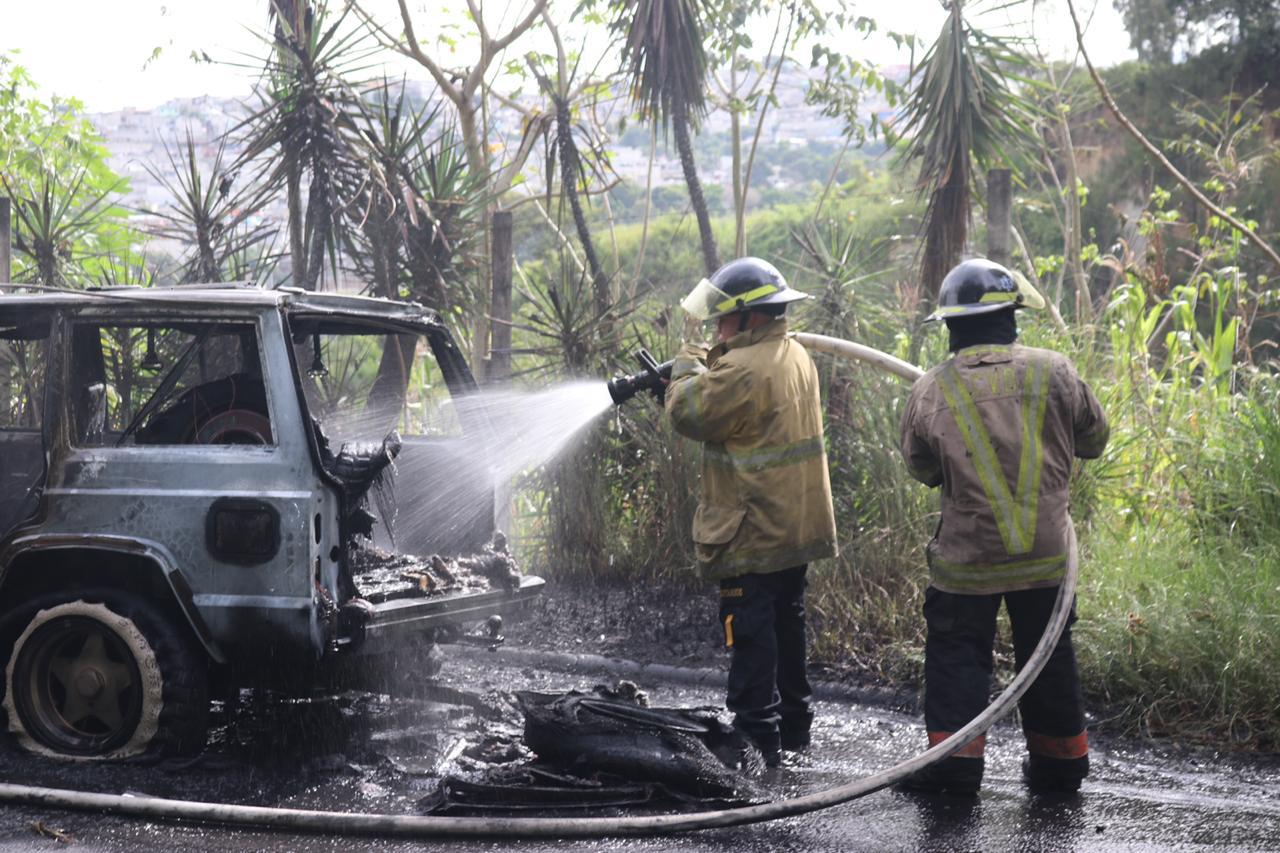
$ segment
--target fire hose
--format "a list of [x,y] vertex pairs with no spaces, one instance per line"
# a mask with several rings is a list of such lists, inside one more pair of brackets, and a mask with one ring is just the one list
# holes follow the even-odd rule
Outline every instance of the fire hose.
[[[461,817],[353,813],[213,803],[127,795],[108,794],[0,783],[0,802],[17,805],[86,811],[152,819],[178,820],[243,828],[268,828],[317,833],[408,838],[579,838],[653,835],[737,826],[796,816],[846,803],[886,788],[959,751],[1010,712],[1044,667],[1069,619],[1078,575],[1075,538],[1072,532],[1067,566],[1049,622],[1025,666],[985,710],[947,739],[898,764],[874,774],[819,792],[751,806],[695,813],[651,816],[535,818]],[[918,368],[882,352],[849,341],[812,334],[796,334],[796,340],[812,350],[871,364],[911,381],[922,373]]]

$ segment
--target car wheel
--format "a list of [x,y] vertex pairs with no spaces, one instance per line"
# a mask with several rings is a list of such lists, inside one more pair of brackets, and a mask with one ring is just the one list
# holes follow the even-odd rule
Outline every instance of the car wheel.
[[169,755],[197,752],[205,743],[209,702],[207,664],[203,652],[189,640],[184,625],[175,625],[151,605],[136,597],[113,590],[70,597],[64,594],[41,597],[25,609],[30,616],[11,648],[5,671],[4,705],[10,730],[26,750],[62,758],[109,760],[146,754]]

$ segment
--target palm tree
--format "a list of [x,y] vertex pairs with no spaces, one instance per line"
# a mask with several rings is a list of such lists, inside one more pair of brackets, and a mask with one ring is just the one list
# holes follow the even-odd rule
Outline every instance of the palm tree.
[[382,86],[362,102],[359,128],[382,180],[366,182],[353,211],[358,225],[350,230],[346,252],[355,269],[380,297],[417,300],[443,313],[476,307],[476,294],[466,286],[481,263],[483,211],[488,200],[482,177],[471,173],[455,125],[438,106],[416,108],[407,103],[404,84],[394,85],[384,80]]
[[381,178],[356,126],[361,100],[349,78],[362,72],[372,51],[363,41],[365,33],[346,26],[347,9],[334,17],[323,0],[272,0],[270,9],[275,25],[266,59],[259,107],[231,133],[240,135],[245,149],[233,168],[261,168],[254,180],[269,190],[284,189],[288,206],[288,229],[293,283],[305,289],[316,289],[326,265],[336,274],[343,236],[343,218],[370,181],[380,185]]
[[[562,200],[568,203],[591,280],[596,317],[603,318],[611,308],[612,302],[610,277],[603,268],[586,215],[582,197],[588,186],[589,173],[588,166],[599,176],[602,145],[595,137],[589,124],[574,119],[579,106],[576,102],[591,86],[573,85],[578,65],[571,66],[556,24],[548,20],[546,25],[556,44],[557,72],[554,79],[544,72],[538,59],[532,55],[528,58],[530,70],[553,110],[552,116],[535,116],[533,123],[545,137],[547,186],[550,193],[558,167]],[[587,159],[583,157],[579,136],[586,147]]]
[[184,141],[172,149],[166,141],[164,151],[170,168],[165,170],[146,163],[145,168],[154,180],[169,192],[172,201],[166,209],[153,213],[159,221],[148,231],[154,236],[179,242],[188,248],[176,278],[183,283],[224,281],[235,276],[238,258],[270,243],[275,233],[275,226],[256,222],[257,216],[268,201],[268,189],[252,183],[237,182],[238,173],[225,159],[227,139],[222,137],[207,175],[199,166],[195,142],[188,128]]
[[706,112],[706,94],[709,72],[704,44],[705,30],[703,19],[707,11],[704,0],[622,0],[614,27],[624,33],[623,56],[632,96],[643,117],[659,124],[674,135],[692,206],[697,220],[705,269],[708,275],[720,266],[718,252],[694,158],[691,135]]
[[905,105],[904,135],[910,138],[901,159],[920,162],[916,188],[928,197],[924,220],[925,241],[920,264],[921,298],[934,298],[945,274],[959,259],[967,239],[975,178],[997,163],[1019,154],[1027,141],[1035,138],[1032,120],[1033,107],[1013,89],[1013,84],[1024,80],[1007,70],[1027,66],[1027,60],[1015,51],[1008,41],[973,28],[962,16],[963,0],[949,0],[949,14],[940,34],[912,75],[917,81]]
[[67,287],[88,284],[93,277],[90,261],[107,259],[112,253],[101,245],[103,232],[110,228],[113,220],[123,219],[122,212],[112,199],[123,182],[104,187],[94,186],[90,168],[80,167],[66,175],[54,169],[52,163],[42,162],[36,175],[25,180],[23,175],[0,175],[0,189],[13,200],[12,210],[16,221],[14,231],[14,250],[28,263],[15,279],[50,287]]

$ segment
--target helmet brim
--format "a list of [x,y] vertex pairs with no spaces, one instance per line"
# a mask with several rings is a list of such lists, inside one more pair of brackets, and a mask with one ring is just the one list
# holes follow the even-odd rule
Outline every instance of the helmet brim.
[[1016,291],[1012,293],[989,294],[986,298],[1003,297],[1000,301],[968,303],[959,305],[941,306],[925,319],[925,323],[935,322],[950,318],[979,315],[1009,309],[1023,309],[1042,310],[1047,306],[1043,297],[1019,271],[1013,270],[1010,275],[1016,286]]
[[973,304],[954,306],[939,309],[927,316],[923,322],[930,323],[961,317],[973,316],[992,313],[1004,310],[1014,310],[1023,306],[1010,302],[1005,303]]
[[808,295],[785,286],[763,296],[757,296],[745,302],[742,298],[729,295],[717,287],[709,279],[703,278],[680,304],[682,309],[698,320],[707,321],[742,311],[748,311],[759,306],[784,304],[808,298]]

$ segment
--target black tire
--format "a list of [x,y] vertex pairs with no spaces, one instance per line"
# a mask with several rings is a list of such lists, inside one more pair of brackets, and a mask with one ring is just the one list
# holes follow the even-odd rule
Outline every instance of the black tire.
[[5,620],[4,652],[5,666],[3,706],[8,718],[8,729],[26,751],[67,759],[101,760],[193,754],[204,748],[208,725],[209,691],[207,655],[194,642],[186,625],[178,624],[149,602],[127,592],[99,589],[78,593],[54,593],[38,597]]

